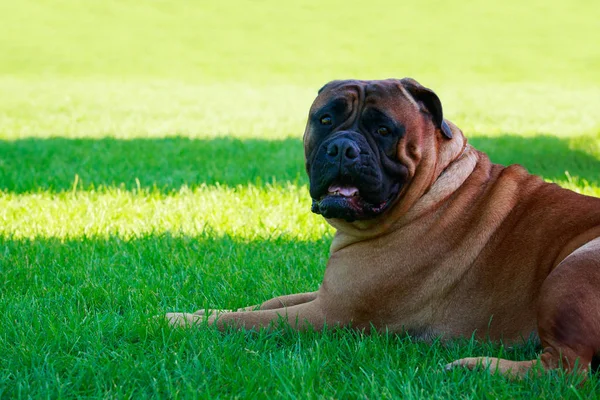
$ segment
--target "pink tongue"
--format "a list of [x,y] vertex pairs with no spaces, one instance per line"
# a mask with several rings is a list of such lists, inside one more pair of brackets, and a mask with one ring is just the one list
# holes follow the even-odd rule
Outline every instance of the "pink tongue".
[[340,193],[340,195],[347,197],[351,197],[357,193],[358,193],[358,189],[355,187],[351,187],[341,186],[336,184],[329,186],[328,191],[331,193],[335,193],[336,191]]

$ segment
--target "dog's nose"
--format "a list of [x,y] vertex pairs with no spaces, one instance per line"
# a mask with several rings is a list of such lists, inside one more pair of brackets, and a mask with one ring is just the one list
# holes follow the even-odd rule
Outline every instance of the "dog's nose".
[[353,141],[347,138],[339,138],[332,141],[327,147],[327,154],[332,161],[355,161],[358,159],[360,152],[357,144]]

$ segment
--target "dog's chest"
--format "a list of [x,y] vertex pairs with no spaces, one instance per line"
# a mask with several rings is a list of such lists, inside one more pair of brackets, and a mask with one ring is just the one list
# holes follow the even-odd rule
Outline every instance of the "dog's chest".
[[319,295],[322,300],[326,314],[333,320],[380,324],[395,330],[394,327],[404,330],[409,328],[426,336],[430,336],[439,310],[443,305],[445,294],[455,284],[453,277],[462,276],[460,272],[455,269],[462,264],[450,257],[446,260],[440,260],[438,255],[440,250],[418,239],[418,235],[405,235],[405,237],[378,238],[377,240],[357,243],[333,253],[329,261]]

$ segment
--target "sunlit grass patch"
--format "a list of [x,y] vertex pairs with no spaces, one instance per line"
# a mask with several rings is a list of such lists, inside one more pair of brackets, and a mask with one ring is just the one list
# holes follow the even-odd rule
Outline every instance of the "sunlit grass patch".
[[115,188],[89,192],[79,191],[50,194],[46,193],[18,194],[5,193],[0,196],[0,235],[17,238],[35,238],[118,237],[127,238],[171,232],[180,235],[196,235],[202,233],[218,235],[226,234],[236,238],[265,239],[279,237],[294,238],[300,240],[317,240],[332,231],[322,218],[310,213],[310,202],[307,187],[289,184],[260,187],[252,185],[231,187],[213,186],[202,186],[192,190],[185,187],[170,194],[147,190],[131,191]]
[[491,82],[546,82],[554,86],[578,84],[600,84],[597,14],[597,0],[547,1],[533,0],[525,4],[516,0],[506,0],[501,5],[483,0],[474,0],[467,3],[427,1],[406,4],[391,0],[378,0],[350,5],[342,0],[328,0],[317,3],[233,0],[224,7],[219,3],[192,3],[182,0],[142,2],[131,0],[109,0],[100,2],[22,0],[18,2],[0,2],[0,21],[4,34],[0,36],[0,49],[3,55],[0,65],[0,74],[27,77],[50,76],[120,78],[124,80],[168,77],[201,82],[250,82],[264,84],[292,82],[305,86],[318,85],[327,79],[355,77],[376,78],[407,75],[438,83],[455,82],[460,86],[474,86]]
[[[0,91],[12,95],[0,97],[0,139],[69,137],[74,138],[117,138],[122,139],[178,137],[210,139],[216,137],[269,139],[302,138],[310,105],[324,81],[305,86],[289,84],[207,83],[191,83],[174,80],[133,80],[125,82],[112,79],[72,79],[64,78],[42,79],[0,78]],[[596,111],[600,108],[600,89],[577,84],[569,87],[544,84],[498,84],[493,82],[470,86],[459,85],[448,82],[438,85],[421,78],[421,82],[437,92],[444,106],[445,116],[454,122],[469,136],[476,132],[491,135],[500,135],[506,132],[517,132],[521,135],[533,136],[542,133],[565,137],[584,134],[596,134],[600,128],[600,117]],[[405,77],[400,70],[396,78]]]
[[578,193],[590,196],[600,197],[600,186],[591,183],[585,179],[571,176],[568,172],[566,175],[566,179],[562,180],[549,181],[557,184],[564,188],[574,191]]
[[251,85],[243,83],[191,83],[174,80],[134,80],[125,82],[108,79],[16,79],[1,78],[0,91],[12,94],[0,97],[0,138],[12,139],[29,137],[44,138],[52,137],[91,138],[113,137],[122,139],[178,137],[199,138],[229,137],[246,138],[283,139],[290,136],[301,137],[308,113],[308,108],[318,88],[304,87],[292,85]]

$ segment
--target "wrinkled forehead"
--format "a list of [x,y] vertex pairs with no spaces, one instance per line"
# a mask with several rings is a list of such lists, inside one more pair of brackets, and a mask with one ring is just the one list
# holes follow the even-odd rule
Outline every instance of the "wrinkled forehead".
[[417,106],[413,99],[403,86],[399,79],[388,79],[386,80],[337,80],[328,83],[319,90],[319,93],[311,108],[311,112],[316,111],[332,101],[338,99],[344,99],[355,106],[359,104],[370,105],[380,105],[384,107],[395,108],[399,103],[408,101]]

